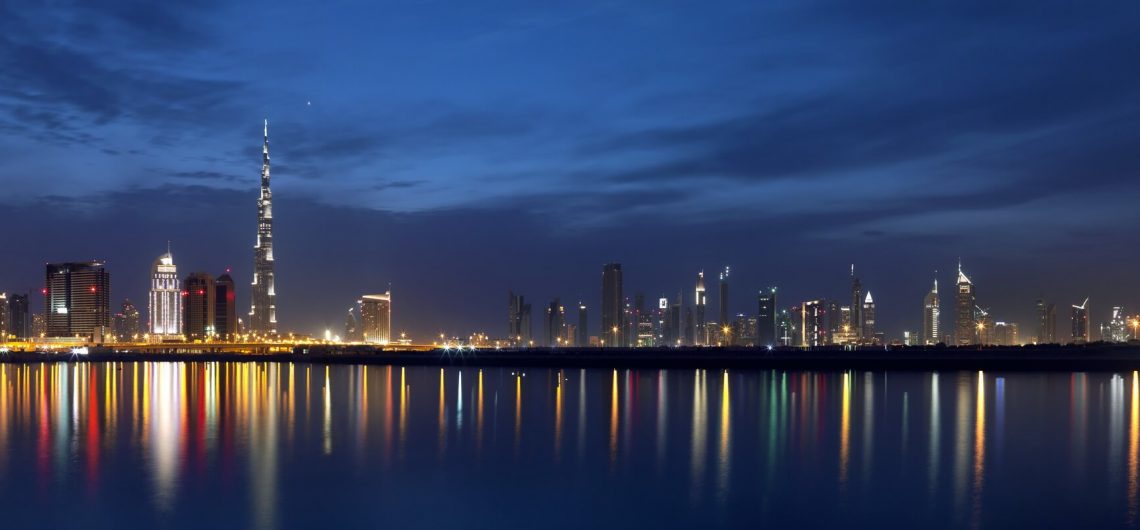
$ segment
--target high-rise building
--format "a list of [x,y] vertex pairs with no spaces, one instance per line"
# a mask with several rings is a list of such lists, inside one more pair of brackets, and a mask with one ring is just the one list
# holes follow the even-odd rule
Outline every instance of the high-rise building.
[[757,337],[757,345],[763,347],[773,347],[778,345],[777,334],[777,290],[775,286],[768,289],[760,291],[758,296]]
[[838,333],[832,337],[832,343],[839,345],[849,345],[857,343],[857,334],[854,330],[852,312],[851,306],[840,306],[838,313]]
[[585,347],[589,345],[588,322],[588,314],[587,307],[581,300],[578,305],[578,322],[576,330],[575,342],[575,346],[580,347]]
[[851,292],[851,312],[852,342],[859,342],[863,337],[863,324],[862,307],[863,301],[862,286],[859,278],[855,276],[853,263],[850,270]]
[[940,303],[937,278],[933,280],[933,286],[930,292],[925,295],[923,302],[923,330],[921,340],[923,345],[934,345],[939,343],[941,339],[940,316]]
[[730,266],[725,266],[723,271],[720,273],[719,296],[718,302],[719,306],[719,316],[718,323],[723,328],[730,325],[730,318],[728,298],[729,296],[729,286],[728,281],[730,273]]
[[708,341],[705,335],[707,295],[704,280],[704,272],[700,271],[696,282],[694,302],[695,310],[695,315],[693,335],[694,345],[706,345]]
[[960,346],[977,344],[977,334],[975,314],[976,300],[975,291],[971,281],[964,273],[959,262],[955,311],[955,344]]
[[264,125],[263,156],[263,164],[261,172],[261,187],[258,202],[258,228],[255,246],[254,273],[251,290],[251,306],[249,316],[249,328],[254,333],[264,335],[273,335],[277,333],[275,297],[275,282],[272,228],[273,217],[272,210],[272,194],[270,188],[270,163],[267,119]]
[[1113,306],[1110,320],[1100,325],[1101,340],[1107,342],[1127,342],[1131,337],[1124,309],[1120,306]]
[[237,321],[235,284],[228,270],[215,280],[215,312],[214,328],[216,336],[225,340],[233,340],[237,335]]
[[521,346],[526,346],[531,344],[532,338],[531,315],[531,305],[527,303],[522,295],[515,295],[513,291],[509,291],[508,324],[508,338],[511,342]]
[[46,337],[47,323],[46,315],[42,313],[36,313],[31,315],[31,330],[32,334],[31,337],[37,339]]
[[623,321],[622,269],[619,263],[604,264],[602,279],[601,336],[605,345],[620,346],[625,344],[624,330],[626,325]]
[[1038,344],[1053,344],[1057,343],[1056,332],[1056,309],[1055,304],[1039,299],[1036,302],[1037,323],[1036,340]]
[[1089,332],[1088,304],[1089,300],[1087,297],[1081,305],[1072,305],[1072,343],[1077,344],[1085,344],[1090,341]]
[[684,332],[683,343],[689,345],[695,345],[697,340],[696,327],[693,309],[692,307],[684,307],[684,321],[683,326]]
[[876,324],[875,320],[876,310],[876,306],[870,291],[868,290],[864,300],[861,313],[862,323],[862,335],[865,342],[875,343],[876,331]]
[[803,302],[801,308],[801,329],[800,344],[804,346],[822,346],[828,344],[828,329],[826,317],[826,302],[821,300],[815,300],[813,301]]
[[8,331],[9,335],[18,340],[33,337],[31,326],[29,307],[29,295],[11,294],[8,297],[8,320],[9,324]]
[[87,338],[101,343],[105,336],[110,335],[111,314],[109,306],[110,294],[110,275],[102,261],[46,264],[45,311],[45,332],[48,337]]
[[345,322],[344,339],[347,342],[358,342],[362,340],[362,338],[358,338],[358,331],[360,328],[356,317],[354,313],[355,309],[354,307],[350,307],[346,314]]
[[1021,344],[1019,334],[1018,323],[999,321],[993,324],[993,331],[990,335],[990,339],[994,345],[1007,346],[1017,346]]
[[798,342],[797,331],[795,323],[795,317],[800,312],[797,307],[793,312],[783,308],[777,316],[777,327],[778,341],[780,346],[795,346]]
[[216,285],[215,280],[209,273],[196,272],[188,275],[183,283],[183,335],[192,340],[202,340],[214,337],[216,333],[215,323],[216,319]]
[[0,344],[8,341],[10,334],[10,324],[9,311],[8,294],[0,292]]
[[126,299],[122,304],[120,312],[116,313],[112,318],[112,325],[114,336],[117,341],[126,342],[137,340],[140,336],[140,313],[130,300]]
[[182,294],[177,269],[168,245],[167,252],[156,259],[153,264],[151,274],[151,283],[148,301],[148,323],[146,332],[160,341],[163,337],[172,338],[182,335],[181,325],[182,314],[181,303]]
[[564,306],[561,305],[559,298],[555,298],[546,308],[544,324],[544,344],[551,347],[563,345],[566,341],[567,337],[566,332],[567,330]]
[[363,296],[361,302],[361,316],[364,342],[385,345],[391,341],[391,290],[383,294],[369,295]]

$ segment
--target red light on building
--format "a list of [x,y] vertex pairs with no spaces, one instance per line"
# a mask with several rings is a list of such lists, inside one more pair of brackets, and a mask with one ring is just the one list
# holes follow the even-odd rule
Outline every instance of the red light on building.
[[95,286],[91,286],[93,287],[90,287],[90,291],[93,293],[97,292],[96,291],[96,287]]
[[199,290],[197,294],[200,295],[204,295],[204,290]]
[[189,294],[189,292],[187,291],[182,291],[181,294],[183,296],[188,296]]

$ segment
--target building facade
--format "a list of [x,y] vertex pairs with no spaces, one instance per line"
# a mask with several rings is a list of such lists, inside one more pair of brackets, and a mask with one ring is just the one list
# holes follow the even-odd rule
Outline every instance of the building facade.
[[214,332],[217,337],[226,340],[235,340],[237,332],[236,293],[235,283],[228,271],[215,279],[215,307]]
[[385,345],[391,343],[391,290],[381,294],[363,296],[361,300],[361,317],[364,342]]
[[182,333],[181,324],[182,314],[181,303],[182,293],[176,265],[168,247],[167,252],[156,259],[152,265],[151,276],[151,283],[148,300],[148,323],[146,332],[156,339],[180,337]]
[[878,342],[876,338],[876,305],[869,290],[865,297],[861,311],[862,325],[862,332],[863,342],[872,343]]
[[974,287],[971,281],[964,273],[959,263],[955,307],[955,317],[954,342],[960,346],[977,344],[977,324],[975,316],[976,298]]
[[757,345],[761,347],[773,347],[778,345],[777,334],[777,290],[774,286],[770,288],[760,291],[758,297],[757,330]]
[[1089,330],[1089,300],[1087,297],[1081,305],[1073,305],[1071,314],[1072,316],[1072,344],[1085,344],[1090,341]]
[[272,229],[273,220],[272,197],[270,186],[270,163],[267,119],[264,125],[263,152],[263,164],[261,172],[261,188],[258,203],[258,229],[254,251],[254,275],[251,288],[251,306],[249,314],[249,328],[251,332],[262,335],[273,335],[277,333],[277,322],[276,318],[274,256]]
[[214,338],[216,334],[215,322],[216,318],[216,288],[215,279],[208,273],[196,272],[188,275],[183,284],[183,333],[189,340],[202,340]]
[[1036,338],[1037,344],[1053,344],[1057,343],[1056,328],[1056,309],[1055,304],[1039,299],[1036,302],[1037,325]]
[[613,346],[621,346],[625,344],[625,324],[623,320],[623,281],[621,263],[610,263],[603,266],[602,280],[601,335],[603,344]]
[[926,294],[923,301],[923,330],[921,340],[923,345],[934,345],[939,343],[941,339],[940,318],[940,303],[937,278],[935,277],[931,291]]
[[45,335],[50,338],[84,338],[99,342],[111,334],[110,287],[110,275],[103,262],[50,263],[46,265],[46,277],[44,293],[45,321]]
[[532,341],[531,305],[527,303],[522,295],[516,295],[513,291],[509,291],[508,322],[508,340],[517,345],[524,346],[530,345]]
[[8,294],[8,332],[10,336],[18,340],[31,338],[33,336],[31,328],[31,316],[29,310],[29,296],[26,294]]
[[705,333],[707,298],[706,289],[704,279],[704,272],[700,271],[697,278],[694,295],[694,318],[693,325],[694,329],[692,333],[694,344],[700,346],[708,344],[708,338]]
[[578,347],[584,347],[589,344],[588,321],[588,314],[587,307],[581,300],[578,305],[578,323],[575,332],[575,338],[574,345]]

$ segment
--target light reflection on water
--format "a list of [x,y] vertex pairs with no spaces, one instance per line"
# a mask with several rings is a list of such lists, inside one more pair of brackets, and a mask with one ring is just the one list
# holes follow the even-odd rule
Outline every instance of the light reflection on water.
[[[0,364],[0,505],[13,522],[60,524],[82,519],[88,527],[124,526],[116,514],[129,514],[130,526],[199,527],[221,513],[236,525],[269,528],[312,526],[335,522],[339,526],[434,526],[471,522],[475,526],[548,524],[613,526],[624,522],[675,527],[706,523],[801,525],[872,524],[887,517],[908,526],[1137,525],[1140,478],[1140,380],[1137,373],[1116,374],[804,372],[696,370],[531,370],[249,363],[78,363],[74,364]],[[59,499],[69,499],[68,510],[57,510]]]

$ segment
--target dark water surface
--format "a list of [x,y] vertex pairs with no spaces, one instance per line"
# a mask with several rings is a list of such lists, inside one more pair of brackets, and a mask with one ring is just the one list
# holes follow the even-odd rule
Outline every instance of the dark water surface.
[[1061,527],[1135,527],[1140,486],[1140,389],[1136,373],[824,372],[681,370],[535,370],[333,366],[265,363],[0,364],[0,508],[6,528],[57,526],[91,528],[596,527],[632,526]]

